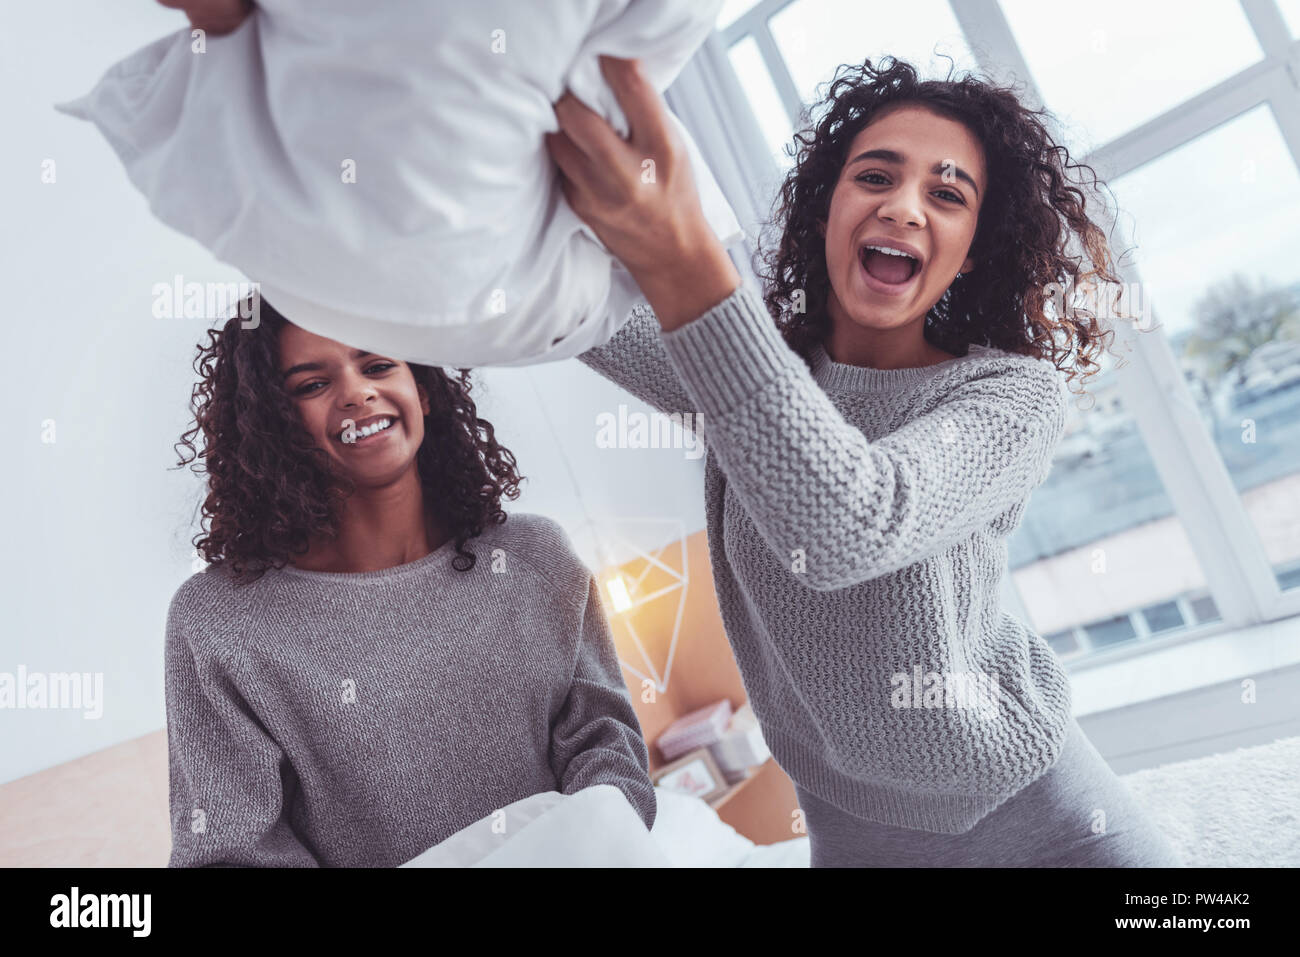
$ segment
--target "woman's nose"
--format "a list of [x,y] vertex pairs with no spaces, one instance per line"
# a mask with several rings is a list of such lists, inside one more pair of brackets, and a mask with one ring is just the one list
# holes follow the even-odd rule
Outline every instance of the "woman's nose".
[[921,210],[920,200],[909,191],[901,190],[887,197],[877,213],[882,219],[896,224],[901,223],[915,227],[924,225],[924,214]]
[[340,389],[341,408],[346,411],[364,405],[378,394],[373,383],[358,375],[350,373],[345,373]]

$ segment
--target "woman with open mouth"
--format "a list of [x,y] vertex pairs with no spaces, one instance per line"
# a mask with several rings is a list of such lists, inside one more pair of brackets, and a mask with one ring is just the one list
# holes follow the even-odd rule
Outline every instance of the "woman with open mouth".
[[500,500],[519,496],[515,458],[476,411],[468,376],[367,353],[299,328],[262,300],[249,329],[238,316],[216,331],[196,359],[195,423],[181,442],[193,454],[192,435],[202,432],[209,491],[203,505],[206,532],[194,544],[211,566],[181,584],[168,610],[165,664],[173,866],[397,866],[522,797],[605,784],[618,786],[649,829],[657,811],[646,749],[591,574],[558,524],[542,516],[502,511]]
[[[890,59],[838,72],[811,128],[797,135],[797,155],[780,193],[779,243],[768,256],[764,299],[749,290],[703,218],[685,157],[656,92],[631,61],[603,60],[605,74],[630,122],[627,140],[569,94],[555,105],[561,132],[547,137],[570,203],[637,281],[648,300],[609,343],[583,355],[584,362],[662,411],[703,414],[709,548],[724,623],[756,715],[775,758],[795,782],[816,866],[1177,866],[1177,856],[1073,720],[1068,677],[1046,641],[1000,607],[999,584],[1006,571],[1006,538],[1019,524],[1030,494],[1046,477],[1066,419],[1061,370],[1072,380],[1092,372],[1108,331],[1088,312],[1053,316],[1043,309],[1054,283],[1117,282],[1103,232],[1086,214],[1084,193],[1068,183],[1068,155],[1012,93],[975,78],[921,82],[911,65]],[[653,183],[641,180],[646,158],[656,164]]]

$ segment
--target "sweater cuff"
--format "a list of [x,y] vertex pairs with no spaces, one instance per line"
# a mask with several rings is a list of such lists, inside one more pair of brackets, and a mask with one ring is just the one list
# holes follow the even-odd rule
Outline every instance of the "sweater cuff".
[[739,405],[776,378],[790,363],[794,354],[781,336],[774,322],[750,288],[743,283],[730,296],[698,318],[674,330],[660,333],[662,343],[687,390],[706,416],[720,415]]

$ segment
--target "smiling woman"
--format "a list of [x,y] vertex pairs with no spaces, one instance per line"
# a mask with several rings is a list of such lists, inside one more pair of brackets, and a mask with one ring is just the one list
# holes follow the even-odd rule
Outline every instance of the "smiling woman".
[[353,490],[340,517],[340,530],[327,541],[316,540],[307,554],[294,560],[294,566],[324,571],[367,571],[412,561],[434,549],[446,536],[439,528],[432,504],[423,493],[417,459],[425,437],[425,419],[431,412],[429,393],[408,364],[346,347],[287,322],[280,330],[279,347],[284,386],[296,405],[299,418],[335,467],[352,482]]
[[[205,377],[195,388],[195,425],[180,442],[194,456],[193,436],[202,431],[210,491],[203,508],[211,530],[194,543],[204,558],[248,579],[284,563],[325,571],[368,571],[419,558],[450,537],[456,540],[457,568],[472,569],[476,557],[463,546],[490,524],[505,521],[501,498],[518,498],[520,481],[513,453],[496,441],[493,424],[477,416],[467,369],[458,374],[367,353],[304,330],[262,300],[259,326],[243,330],[233,319],[222,332],[212,330],[194,365]],[[383,440],[355,434],[382,416],[394,421]]]
[[[797,161],[782,186],[763,301],[741,282],[720,244],[708,237],[653,91],[637,80],[635,63],[608,63],[606,72],[632,124],[630,142],[569,102],[556,103],[564,134],[550,143],[575,208],[633,274],[648,300],[610,342],[581,355],[584,362],[664,413],[697,410],[708,423],[704,488],[710,552],[726,632],[772,755],[793,780],[805,814],[813,865],[1149,866],[1176,863],[1175,855],[1088,742],[1072,716],[1069,678],[1044,639],[1000,606],[1009,535],[1049,470],[1066,421],[1062,369],[1086,375],[1111,331],[1090,314],[1048,315],[1043,309],[1051,284],[1115,276],[1103,231],[1087,214],[1065,153],[1015,94],[976,77],[922,83],[912,65],[887,59],[882,66],[843,67],[799,142]],[[992,706],[971,708],[945,692],[972,682],[991,688]],[[896,680],[925,674],[924,700],[899,701]],[[658,187],[648,191],[634,178],[640,156],[656,159]],[[1089,831],[1090,814],[1102,806],[1110,816],[1104,836]]]
[[[1100,370],[1098,359],[1115,334],[1088,309],[1055,316],[1043,308],[1058,284],[1119,283],[1104,232],[1090,216],[1079,172],[1092,172],[1055,143],[1041,116],[1026,109],[1012,91],[995,87],[970,74],[947,80],[921,80],[910,63],[884,57],[878,64],[842,65],[828,85],[816,121],[795,135],[796,163],[781,186],[774,215],[784,228],[763,251],[757,271],[765,281],[764,302],[789,346],[811,364],[820,346],[835,360],[881,368],[924,365],[962,355],[971,343],[1050,360],[1075,388]],[[866,250],[873,243],[900,249],[918,259],[912,276],[890,284],[889,266]]]
[[[165,663],[173,865],[398,866],[500,808],[535,794],[614,784],[650,828],[657,812],[646,750],[592,577],[557,524],[541,516],[502,511],[501,500],[519,495],[515,460],[475,409],[468,376],[379,356],[305,331],[262,300],[259,325],[245,329],[236,315],[199,350],[194,425],[182,441],[193,454],[192,435],[202,431],[209,490],[202,509],[212,528],[195,544],[211,565],[180,585],[168,611]],[[472,538],[491,558],[483,563],[466,546]]]
[[[971,252],[986,181],[984,154],[977,139],[963,124],[907,103],[884,107],[870,126],[856,137],[833,190],[828,214],[816,224],[825,246],[826,269],[831,280],[826,312],[832,324],[824,346],[831,357],[844,362],[859,362],[869,357],[875,368],[922,366],[952,359],[958,354],[928,342],[921,333],[923,317],[956,278],[976,268]],[[942,143],[945,156],[932,156],[934,143]]]

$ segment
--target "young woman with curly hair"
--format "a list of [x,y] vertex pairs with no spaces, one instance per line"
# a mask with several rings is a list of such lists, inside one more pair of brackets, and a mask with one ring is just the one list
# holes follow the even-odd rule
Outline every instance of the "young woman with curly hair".
[[[766,299],[748,289],[703,218],[680,143],[634,61],[604,60],[605,74],[631,123],[626,141],[570,95],[555,104],[561,131],[547,138],[569,201],[639,284],[647,300],[609,343],[583,355],[584,362],[663,411],[702,413],[709,548],[722,616],[752,704],[775,758],[794,780],[816,866],[1141,866],[1177,864],[1176,855],[1072,719],[1068,677],[1044,639],[999,606],[1007,539],[1048,471],[1065,422],[1065,382],[1089,371],[1108,331],[1087,311],[1046,310],[1052,283],[1116,282],[1103,232],[1085,213],[1085,195],[1068,181],[1068,155],[1012,93],[974,77],[922,82],[910,65],[887,58],[880,67],[841,68],[799,142],[775,218],[781,242],[765,259]],[[646,157],[655,160],[654,183],[641,180]]]
[[[165,663],[173,866],[396,866],[527,795],[607,785],[619,787],[648,829],[657,811],[646,749],[590,574],[558,524],[539,515],[503,512],[501,499],[519,496],[515,458],[476,411],[468,377],[360,351],[294,325],[263,299],[252,323],[233,317],[200,348],[193,400],[196,423],[181,442],[209,475],[203,517],[209,528],[195,543],[210,566],[181,584],[169,606]],[[201,432],[205,448],[198,452],[190,439]]]

